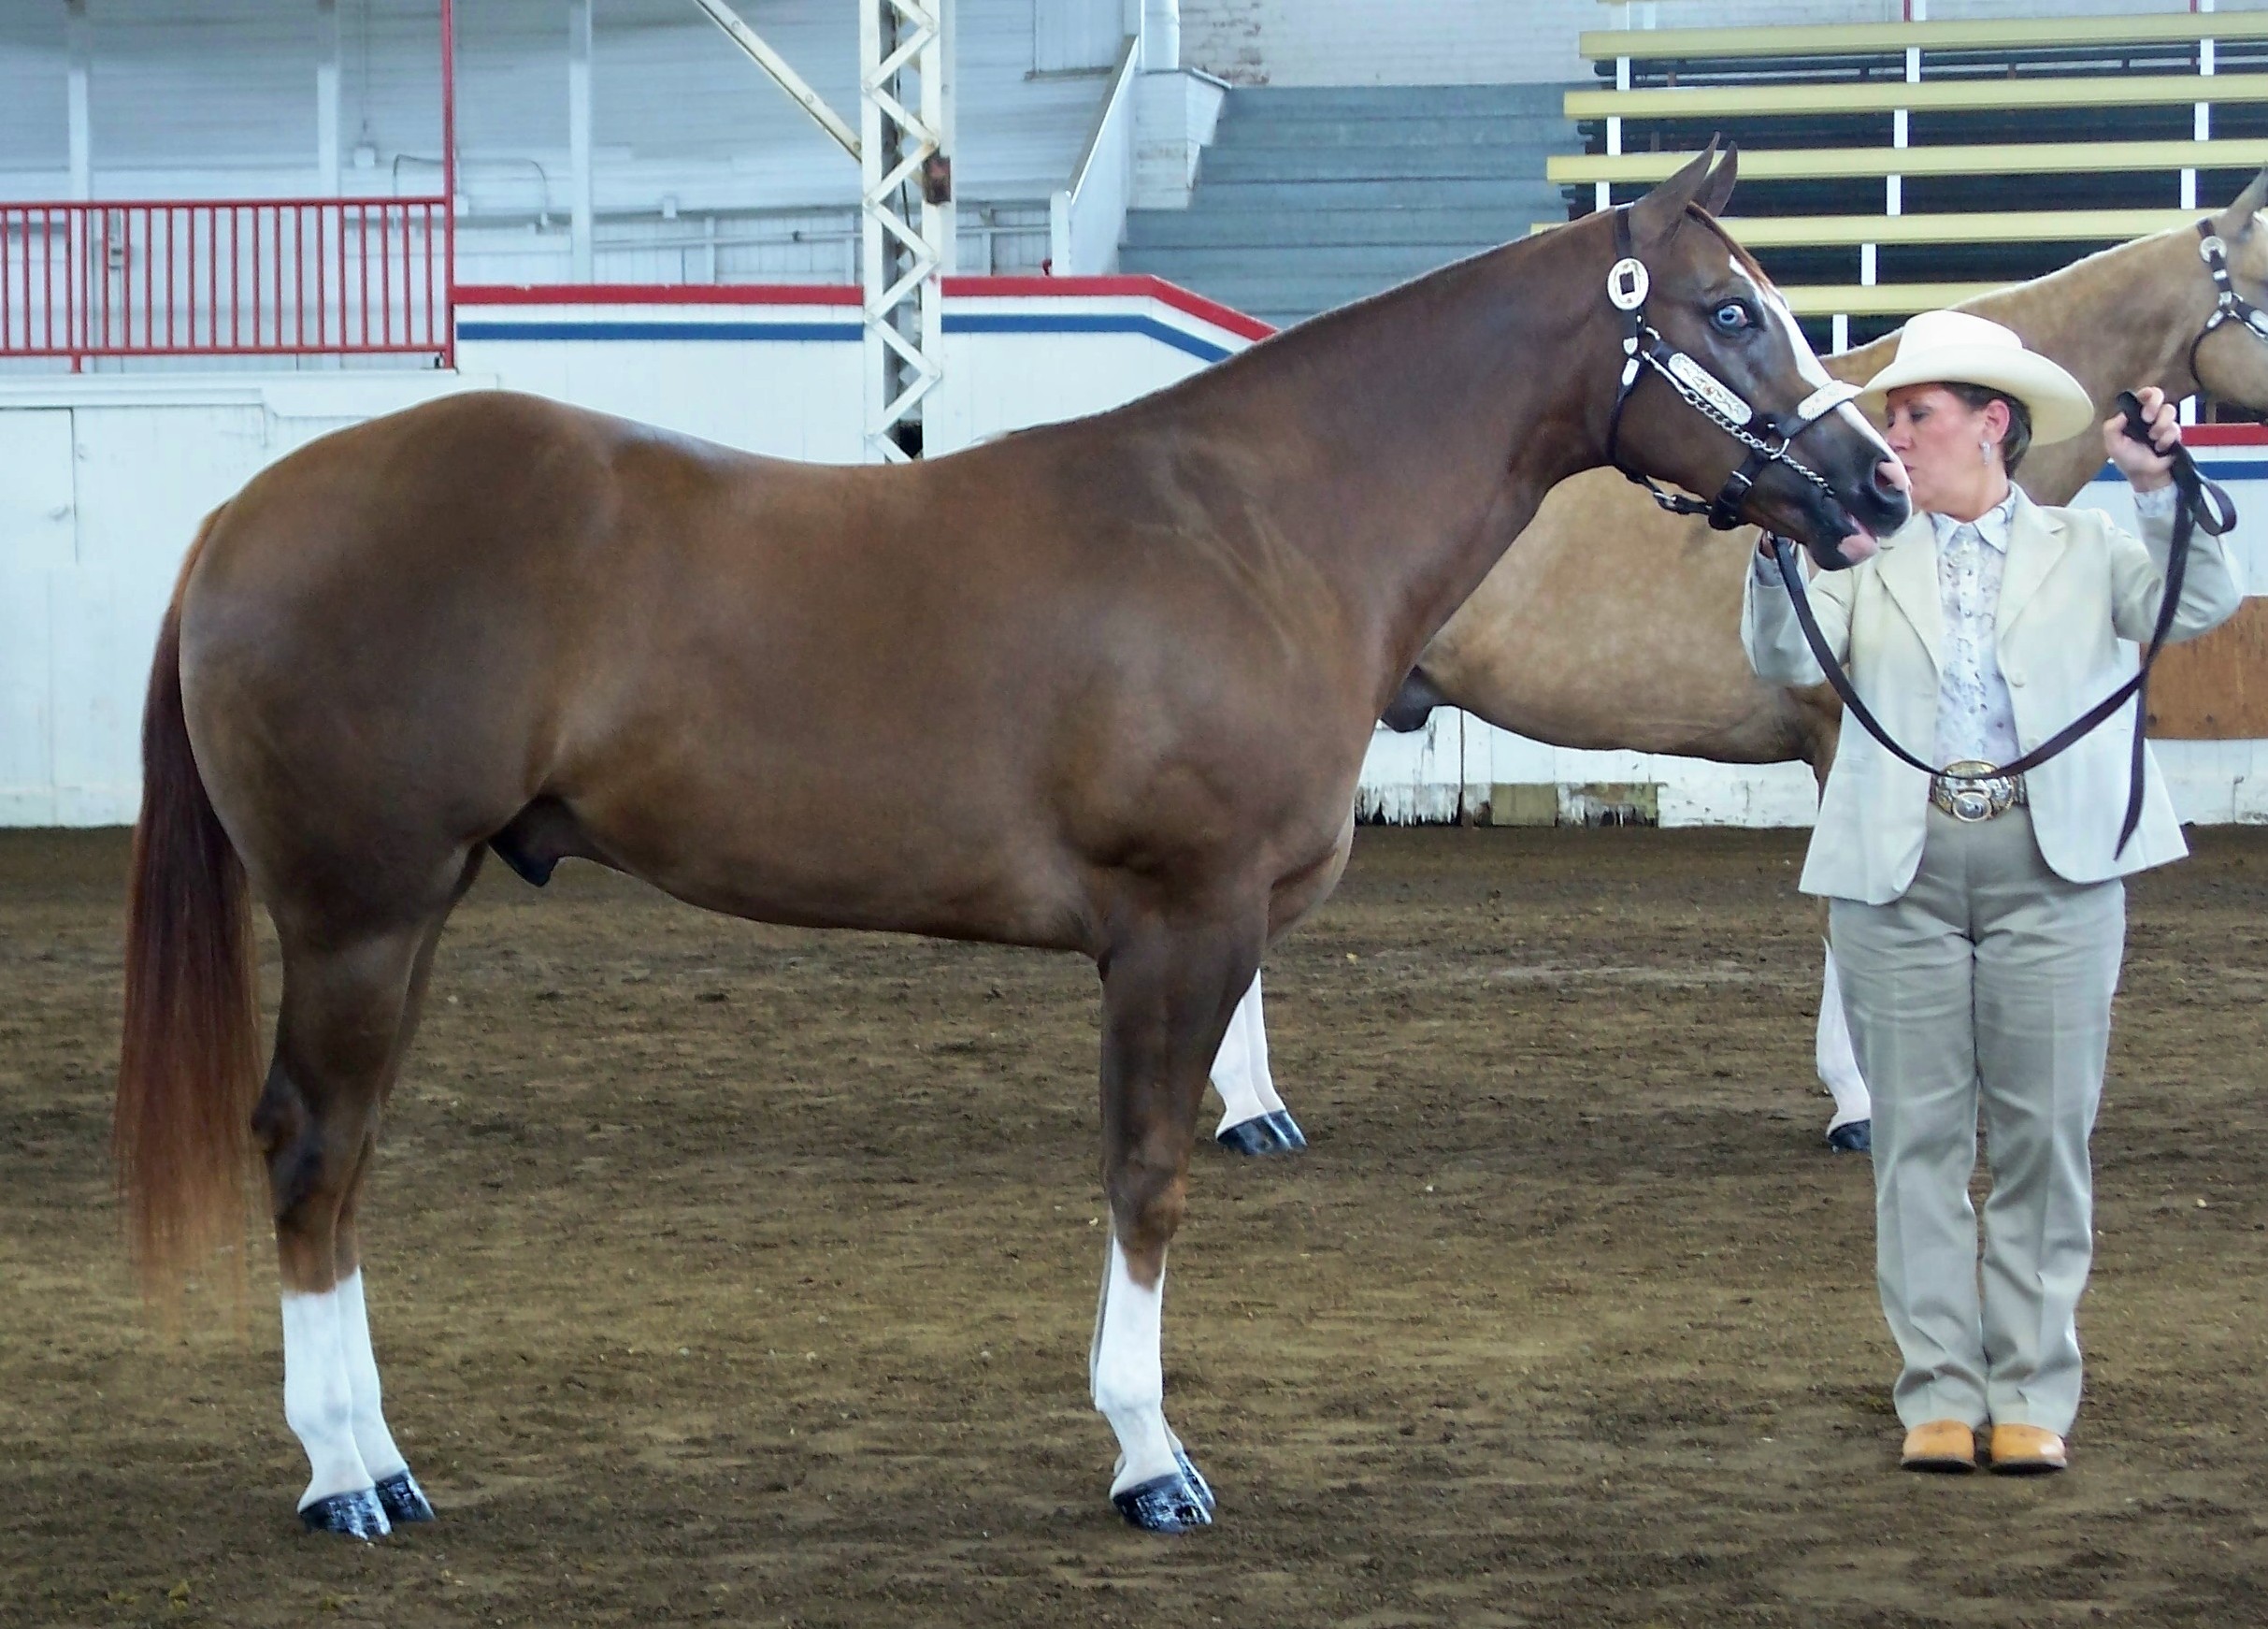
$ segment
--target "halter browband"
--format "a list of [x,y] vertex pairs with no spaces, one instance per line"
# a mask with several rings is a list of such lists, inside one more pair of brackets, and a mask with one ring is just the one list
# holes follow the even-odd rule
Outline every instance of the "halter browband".
[[2204,338],[2228,322],[2237,321],[2257,339],[2268,343],[2268,314],[2243,298],[2234,289],[2227,262],[2225,242],[2214,230],[2210,219],[2195,223],[2200,238],[2199,252],[2214,283],[2217,295],[2216,307],[2189,346],[2186,362],[2190,377],[2203,386],[2196,367],[2197,352]]
[[[1614,210],[1617,257],[1606,279],[1609,302],[1625,316],[1624,363],[1611,413],[1606,447],[1607,462],[1647,491],[1663,510],[1675,513],[1706,515],[1713,529],[1729,530],[1744,523],[1739,509],[1766,466],[1782,464],[1832,498],[1832,490],[1826,479],[1789,453],[1794,440],[1834,410],[1861,393],[1859,386],[1835,382],[1821,387],[1783,416],[1758,411],[1690,355],[1674,348],[1646,319],[1644,308],[1650,290],[1650,274],[1633,252],[1628,204]],[[1665,489],[1622,462],[1618,454],[1619,427],[1626,404],[1647,368],[1658,373],[1687,404],[1749,450],[1710,502]]]

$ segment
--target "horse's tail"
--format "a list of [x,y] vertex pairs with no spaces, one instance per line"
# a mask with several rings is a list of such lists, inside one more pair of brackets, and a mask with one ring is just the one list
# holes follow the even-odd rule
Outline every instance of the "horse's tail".
[[113,1128],[113,1154],[132,1254],[145,1295],[170,1301],[195,1266],[243,1237],[252,1106],[258,1085],[257,961],[249,888],[243,866],[211,803],[187,735],[180,669],[180,625],[183,589],[219,514],[200,527],[162,624],[143,720],[143,796],[134,838],[125,955],[122,1040]]

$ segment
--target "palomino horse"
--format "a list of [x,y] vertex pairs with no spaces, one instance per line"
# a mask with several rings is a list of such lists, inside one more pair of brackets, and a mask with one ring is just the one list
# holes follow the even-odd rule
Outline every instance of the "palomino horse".
[[[205,525],[163,626],[149,697],[116,1139],[140,1266],[161,1291],[237,1222],[250,1126],[268,1176],[283,1290],[286,1416],[312,1463],[302,1520],[366,1536],[430,1513],[382,1418],[359,1270],[359,1202],[382,1105],[404,1060],[438,933],[489,845],[533,879],[568,855],[601,861],[704,907],[771,922],[903,931],[1083,952],[1103,979],[1101,1128],[1112,1230],[1089,1379],[1121,1448],[1112,1498],[1136,1525],[1170,1532],[1208,1521],[1213,1497],[1164,1416],[1159,1313],[1207,1070],[1268,944],[1328,893],[1347,858],[1353,793],[1374,721],[1432,632],[1470,594],[1554,483],[1611,455],[1686,487],[1715,491],[1744,449],[1697,401],[1732,393],[1811,431],[1763,469],[1744,512],[1805,539],[1823,567],[1848,564],[1908,512],[1887,447],[1827,379],[1761,273],[1711,221],[1733,176],[1711,152],[1627,210],[1484,254],[1307,324],[1128,408],[900,468],[819,468],[752,456],[526,396],[460,395],[327,437],[264,471]],[[245,879],[274,918],[285,971],[273,1060],[260,1087]],[[926,789],[919,805],[872,800],[866,769],[880,753]]]
[[[1738,637],[1743,580],[1757,537],[1746,528],[1723,537],[1696,521],[1666,513],[1611,471],[1591,471],[1553,490],[1519,539],[1431,642],[1386,719],[1397,728],[1416,728],[1433,705],[1454,704],[1502,728],[1554,745],[1676,754],[1736,764],[1805,760],[1822,783],[1835,753],[1841,707],[1826,686],[1793,691],[1763,684],[1749,669]],[[2008,325],[2082,381],[2104,419],[2118,390],[2154,383],[2175,398],[2203,389],[2219,399],[2268,410],[2268,346],[2234,321],[2212,328],[2218,296],[2192,227],[2180,226],[2103,252],[2036,281],[1991,293],[1962,307]],[[1217,1137],[1241,1152],[1270,1152],[1300,1146],[1299,1133],[1270,1080],[1257,982],[1239,1012],[1213,1076],[1227,1107]],[[2212,221],[2240,297],[2268,305],[2268,170]],[[1816,1046],[1818,1071],[1837,1098],[1836,1125],[1866,1119],[1869,1101],[1843,1027],[1831,958],[1827,966]],[[2090,435],[2032,449],[2020,469],[2020,483],[2040,503],[2070,503],[2102,467],[2101,440]],[[1894,336],[1823,360],[1840,379],[1863,382],[1888,363]]]

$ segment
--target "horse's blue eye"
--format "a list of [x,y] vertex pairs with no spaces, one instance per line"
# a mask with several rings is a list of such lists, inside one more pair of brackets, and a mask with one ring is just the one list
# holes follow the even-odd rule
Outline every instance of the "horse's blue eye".
[[1749,327],[1755,319],[1745,304],[1739,301],[1728,301],[1718,307],[1714,313],[1714,323],[1719,330],[1730,333]]

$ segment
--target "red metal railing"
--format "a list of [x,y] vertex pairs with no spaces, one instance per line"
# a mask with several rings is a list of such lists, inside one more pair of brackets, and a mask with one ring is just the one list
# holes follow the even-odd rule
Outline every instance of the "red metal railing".
[[442,184],[438,196],[0,203],[0,358],[132,356],[429,353],[443,367],[454,366],[453,305],[456,174],[453,0],[439,0]]
[[447,365],[453,359],[451,306],[452,229],[446,197],[0,204],[0,356],[69,357],[427,353]]

